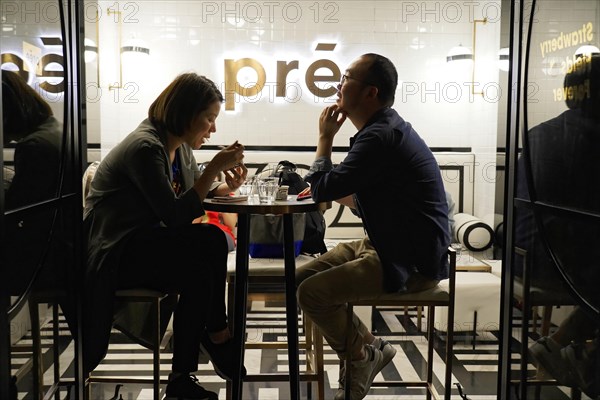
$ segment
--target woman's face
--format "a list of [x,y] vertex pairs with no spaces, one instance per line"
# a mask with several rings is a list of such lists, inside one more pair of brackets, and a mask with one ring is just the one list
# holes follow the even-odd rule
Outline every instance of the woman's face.
[[221,104],[219,101],[215,101],[205,110],[194,117],[188,130],[183,134],[184,141],[194,149],[199,149],[210,137],[211,133],[216,132],[216,120],[221,108]]

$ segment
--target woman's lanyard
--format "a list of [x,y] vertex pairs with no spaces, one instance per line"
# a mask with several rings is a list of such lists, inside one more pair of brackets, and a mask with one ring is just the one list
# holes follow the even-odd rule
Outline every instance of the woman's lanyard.
[[172,164],[172,172],[173,178],[172,183],[172,187],[176,195],[179,196],[182,191],[182,175],[180,165],[181,165],[180,160],[179,154],[179,150],[177,150]]

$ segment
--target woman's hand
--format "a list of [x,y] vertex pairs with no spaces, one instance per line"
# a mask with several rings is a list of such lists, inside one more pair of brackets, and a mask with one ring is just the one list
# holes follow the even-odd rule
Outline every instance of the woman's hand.
[[226,171],[242,165],[242,161],[244,157],[244,146],[237,141],[232,144],[224,148],[214,156],[207,167],[211,167],[218,171]]
[[242,163],[237,166],[228,170],[224,171],[225,178],[225,182],[231,191],[235,191],[237,189],[245,182],[247,177],[248,171],[247,167]]
[[214,189],[212,195],[226,195],[240,186],[245,181],[247,174],[247,169],[243,163],[244,153],[244,146],[236,141],[232,144],[220,150],[206,166],[204,172],[196,182],[194,186],[201,200],[205,199],[211,185],[220,172],[224,171],[226,182]]

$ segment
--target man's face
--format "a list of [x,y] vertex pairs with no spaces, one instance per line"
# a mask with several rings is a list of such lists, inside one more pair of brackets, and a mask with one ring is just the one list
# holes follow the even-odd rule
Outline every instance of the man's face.
[[338,86],[338,98],[336,103],[340,108],[341,110],[350,115],[360,107],[372,86],[366,81],[367,71],[371,63],[371,61],[363,57],[359,57],[348,66]]

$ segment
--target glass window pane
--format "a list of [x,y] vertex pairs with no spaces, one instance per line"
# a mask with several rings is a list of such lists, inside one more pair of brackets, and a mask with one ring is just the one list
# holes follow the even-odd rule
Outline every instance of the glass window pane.
[[[550,254],[554,255],[558,265],[585,300],[599,306],[596,284],[598,280],[598,239],[600,235],[600,225],[594,218],[586,217],[584,213],[600,215],[600,165],[597,161],[600,150],[600,56],[600,50],[587,45],[597,45],[597,30],[600,25],[600,3],[593,1],[562,2],[556,1],[539,1],[532,33],[528,65],[528,87],[536,87],[535,96],[528,96],[526,119],[528,129],[524,138],[524,159],[520,159],[520,170],[518,195],[542,202],[554,207],[565,208],[575,213],[566,215],[547,209],[538,209],[538,221],[529,220],[532,240],[523,242],[528,244],[528,255],[538,255],[537,270],[554,270]],[[516,231],[527,231],[519,222],[527,222],[527,218],[518,218],[528,213],[522,211],[517,212]],[[530,171],[532,180],[527,184],[523,171]],[[536,221],[541,231],[535,232]],[[542,237],[549,239],[545,243]]]
[[64,248],[57,247],[58,243],[65,244],[56,232],[59,228],[56,205],[35,205],[58,197],[64,138],[64,65],[59,6],[58,0],[43,0],[34,2],[24,1],[3,2],[0,35],[2,94],[2,132],[4,157],[3,172],[4,207],[5,213],[3,252],[0,262],[3,267],[2,278],[8,285],[11,295],[21,296],[38,270],[38,277],[34,287],[55,287],[56,282],[64,282],[63,275],[57,272],[68,264],[56,258],[65,256]]

